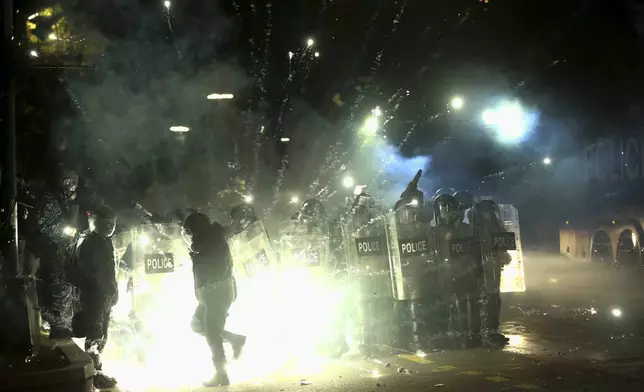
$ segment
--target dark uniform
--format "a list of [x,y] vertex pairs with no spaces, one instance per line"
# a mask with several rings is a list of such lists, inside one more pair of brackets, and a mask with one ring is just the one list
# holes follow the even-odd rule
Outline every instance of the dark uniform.
[[239,357],[246,338],[224,330],[229,308],[236,298],[236,287],[232,272],[232,261],[230,253],[225,237],[225,231],[222,226],[215,222],[211,225],[208,217],[200,213],[194,213],[187,218],[183,225],[182,235],[189,247],[193,266],[195,294],[199,303],[193,322],[193,326],[202,331],[207,340],[211,350],[213,363],[216,371],[215,375],[209,382],[203,383],[207,387],[223,386],[230,384],[226,368],[226,358],[223,345],[224,340],[229,342],[233,348],[235,359]]
[[92,360],[95,368],[94,387],[101,389],[114,387],[117,383],[114,379],[103,374],[102,362],[100,357],[107,341],[111,310],[118,301],[118,287],[116,279],[116,266],[114,249],[111,238],[115,230],[116,218],[112,211],[107,207],[102,207],[90,213],[89,222],[90,229],[82,234],[77,243],[70,274],[70,281],[80,289],[80,312],[74,315],[73,324],[74,336],[79,337],[85,337],[85,350]]
[[483,301],[482,315],[483,319],[483,335],[486,345],[495,346],[506,344],[507,340],[499,331],[501,303],[500,289],[502,268],[511,262],[510,255],[505,250],[492,249],[492,234],[506,231],[500,219],[497,204],[490,200],[483,200],[475,205],[473,209],[473,219],[476,236],[479,240],[481,248],[482,271],[481,282]]
[[[446,289],[450,296],[451,329],[460,343],[470,347],[480,344],[479,284],[480,267],[474,244],[474,233],[471,226],[463,221],[458,203],[454,197],[449,195],[440,195],[434,202],[434,209],[437,225],[434,230],[440,251],[441,259],[448,260],[446,274]],[[453,245],[459,242],[469,249],[462,253],[455,252]]]
[[25,255],[33,256],[33,265],[27,267],[30,274],[34,272],[38,280],[38,287],[39,303],[43,320],[50,325],[50,335],[51,339],[67,338],[71,337],[72,297],[72,286],[67,282],[66,269],[68,258],[67,248],[73,243],[78,207],[74,202],[78,185],[78,177],[75,173],[69,172],[61,175],[55,186],[42,190],[30,190],[35,204],[34,213],[28,216],[23,235],[26,241]]

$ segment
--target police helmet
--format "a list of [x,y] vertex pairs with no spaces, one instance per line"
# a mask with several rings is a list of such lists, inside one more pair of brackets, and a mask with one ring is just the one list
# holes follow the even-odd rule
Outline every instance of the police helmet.
[[498,205],[494,201],[490,200],[482,200],[477,203],[473,207],[475,219],[477,222],[481,221],[493,222],[498,223],[500,219],[500,215]]
[[308,219],[309,218],[318,218],[323,216],[325,212],[325,209],[323,205],[319,200],[315,199],[310,199],[305,201],[302,205],[300,209],[300,215],[304,218]]
[[112,210],[112,209],[105,205],[98,208],[93,211],[89,212],[88,217],[89,224],[90,230],[101,236],[108,238],[113,235],[116,227],[116,216]]
[[440,188],[434,193],[433,198],[435,199],[442,195],[452,195],[454,192],[454,190],[450,188]]
[[457,201],[458,202],[461,209],[464,210],[468,209],[472,207],[474,203],[474,197],[469,191],[465,190],[459,190],[453,194],[453,196]]
[[457,200],[452,195],[448,194],[441,194],[434,199],[433,206],[434,214],[437,220],[439,220],[445,223],[454,223],[460,217],[459,208],[459,204]]

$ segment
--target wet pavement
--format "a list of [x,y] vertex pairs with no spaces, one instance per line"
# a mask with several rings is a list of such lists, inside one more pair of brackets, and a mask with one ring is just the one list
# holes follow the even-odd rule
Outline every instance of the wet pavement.
[[556,258],[538,258],[528,259],[536,270],[528,280],[528,293],[503,295],[504,304],[502,329],[510,339],[509,345],[503,349],[479,349],[431,352],[422,357],[412,353],[395,351],[376,360],[347,358],[325,364],[322,370],[266,378],[254,383],[246,383],[227,388],[186,388],[185,391],[199,391],[220,390],[243,391],[405,391],[447,390],[456,391],[608,391],[613,389],[623,391],[642,391],[644,382],[644,288],[641,284],[644,273],[638,270],[628,271],[597,268]]

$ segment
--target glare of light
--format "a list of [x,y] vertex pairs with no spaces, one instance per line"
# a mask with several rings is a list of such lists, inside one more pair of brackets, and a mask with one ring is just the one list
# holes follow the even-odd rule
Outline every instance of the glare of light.
[[418,206],[419,202],[417,199],[412,199],[410,203],[411,206]]
[[164,0],[164,5],[166,9],[169,9],[171,5],[171,2],[166,0],[165,2]]
[[552,162],[551,158],[547,157],[543,159],[543,164],[548,165],[550,165]]
[[30,20],[32,20],[37,17],[38,17],[38,13],[36,13],[31,15],[26,19]]
[[58,38],[54,33],[50,33],[52,34],[49,34],[48,39],[51,40],[57,40]]
[[374,115],[372,115],[367,118],[364,123],[363,126],[362,130],[368,135],[374,135],[377,131],[379,127],[379,124],[378,117]]
[[378,117],[380,117],[382,115],[382,111],[380,107],[378,106],[376,106],[371,112],[373,116]]
[[37,51],[33,50],[31,50],[30,53],[29,53],[31,57],[38,57],[39,55]]
[[617,308],[613,308],[611,312],[614,317],[620,317],[622,316],[622,312],[621,309]]
[[67,236],[74,236],[76,233],[76,229],[72,227],[68,226],[67,226],[63,228],[63,234]]
[[183,133],[188,132],[189,130],[189,128],[184,126],[172,126],[171,128],[170,126],[170,131],[174,132]]
[[291,60],[293,58],[294,54],[291,50],[290,52],[289,50],[288,55],[289,60]]
[[451,101],[451,107],[456,110],[460,110],[464,105],[464,101],[462,97],[456,96],[458,97],[454,97]]
[[292,196],[290,200],[290,203],[293,204],[299,203],[299,197],[297,196]]
[[566,221],[565,224],[568,225],[569,223],[569,221]]
[[314,45],[314,40],[310,38],[307,41],[307,46],[310,47]]
[[616,221],[614,220],[613,219],[612,224],[616,224]]
[[360,195],[363,191],[364,188],[366,188],[366,185],[357,185],[354,190],[353,193],[355,196]]
[[355,185],[355,180],[350,176],[345,176],[343,179],[343,186],[347,188],[353,188]]
[[550,283],[554,283],[553,284],[558,282],[558,279],[555,278],[551,278],[549,279]]
[[494,129],[500,142],[507,143],[515,143],[521,141],[533,124],[534,115],[525,111],[519,102],[515,101],[511,102],[504,102],[496,108],[485,110],[482,115],[482,119],[485,125]]
[[231,94],[209,94],[207,97],[208,100],[214,100],[233,99],[235,95]]
[[590,308],[589,311],[591,314],[592,315],[598,314],[596,313],[598,312],[597,309],[593,308]]
[[314,54],[314,58],[315,56],[316,58],[320,56],[320,53],[319,52],[315,52]]
[[139,237],[139,241],[141,245],[145,246],[149,244],[150,242],[150,238],[147,234],[143,234]]
[[371,377],[375,378],[379,378],[381,375],[380,373],[377,369],[373,369],[371,372]]
[[425,358],[426,357],[426,353],[424,351],[420,350],[419,349],[416,353],[416,357],[417,356],[421,358]]
[[251,195],[245,195],[243,198],[244,202],[247,203],[252,203],[253,199],[253,196]]
[[637,238],[635,233],[633,231],[632,234],[632,238],[631,236],[632,242],[634,247],[637,247]]
[[282,142],[289,142],[290,140],[290,138],[286,137],[284,137],[279,140]]

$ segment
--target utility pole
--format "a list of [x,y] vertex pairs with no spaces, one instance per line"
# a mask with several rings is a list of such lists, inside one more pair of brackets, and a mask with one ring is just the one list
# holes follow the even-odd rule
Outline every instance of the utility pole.
[[26,355],[37,349],[39,341],[39,325],[33,304],[37,303],[35,286],[35,282],[24,277],[22,261],[19,255],[18,240],[16,141],[15,74],[16,68],[15,45],[18,39],[15,35],[14,26],[15,13],[12,0],[4,0],[2,10],[3,33],[0,78],[0,127],[2,131],[2,158],[0,210],[0,248],[3,260],[0,270],[0,275],[5,295],[12,308],[12,318],[10,322],[16,326],[16,332],[12,334],[9,349],[13,354]]

